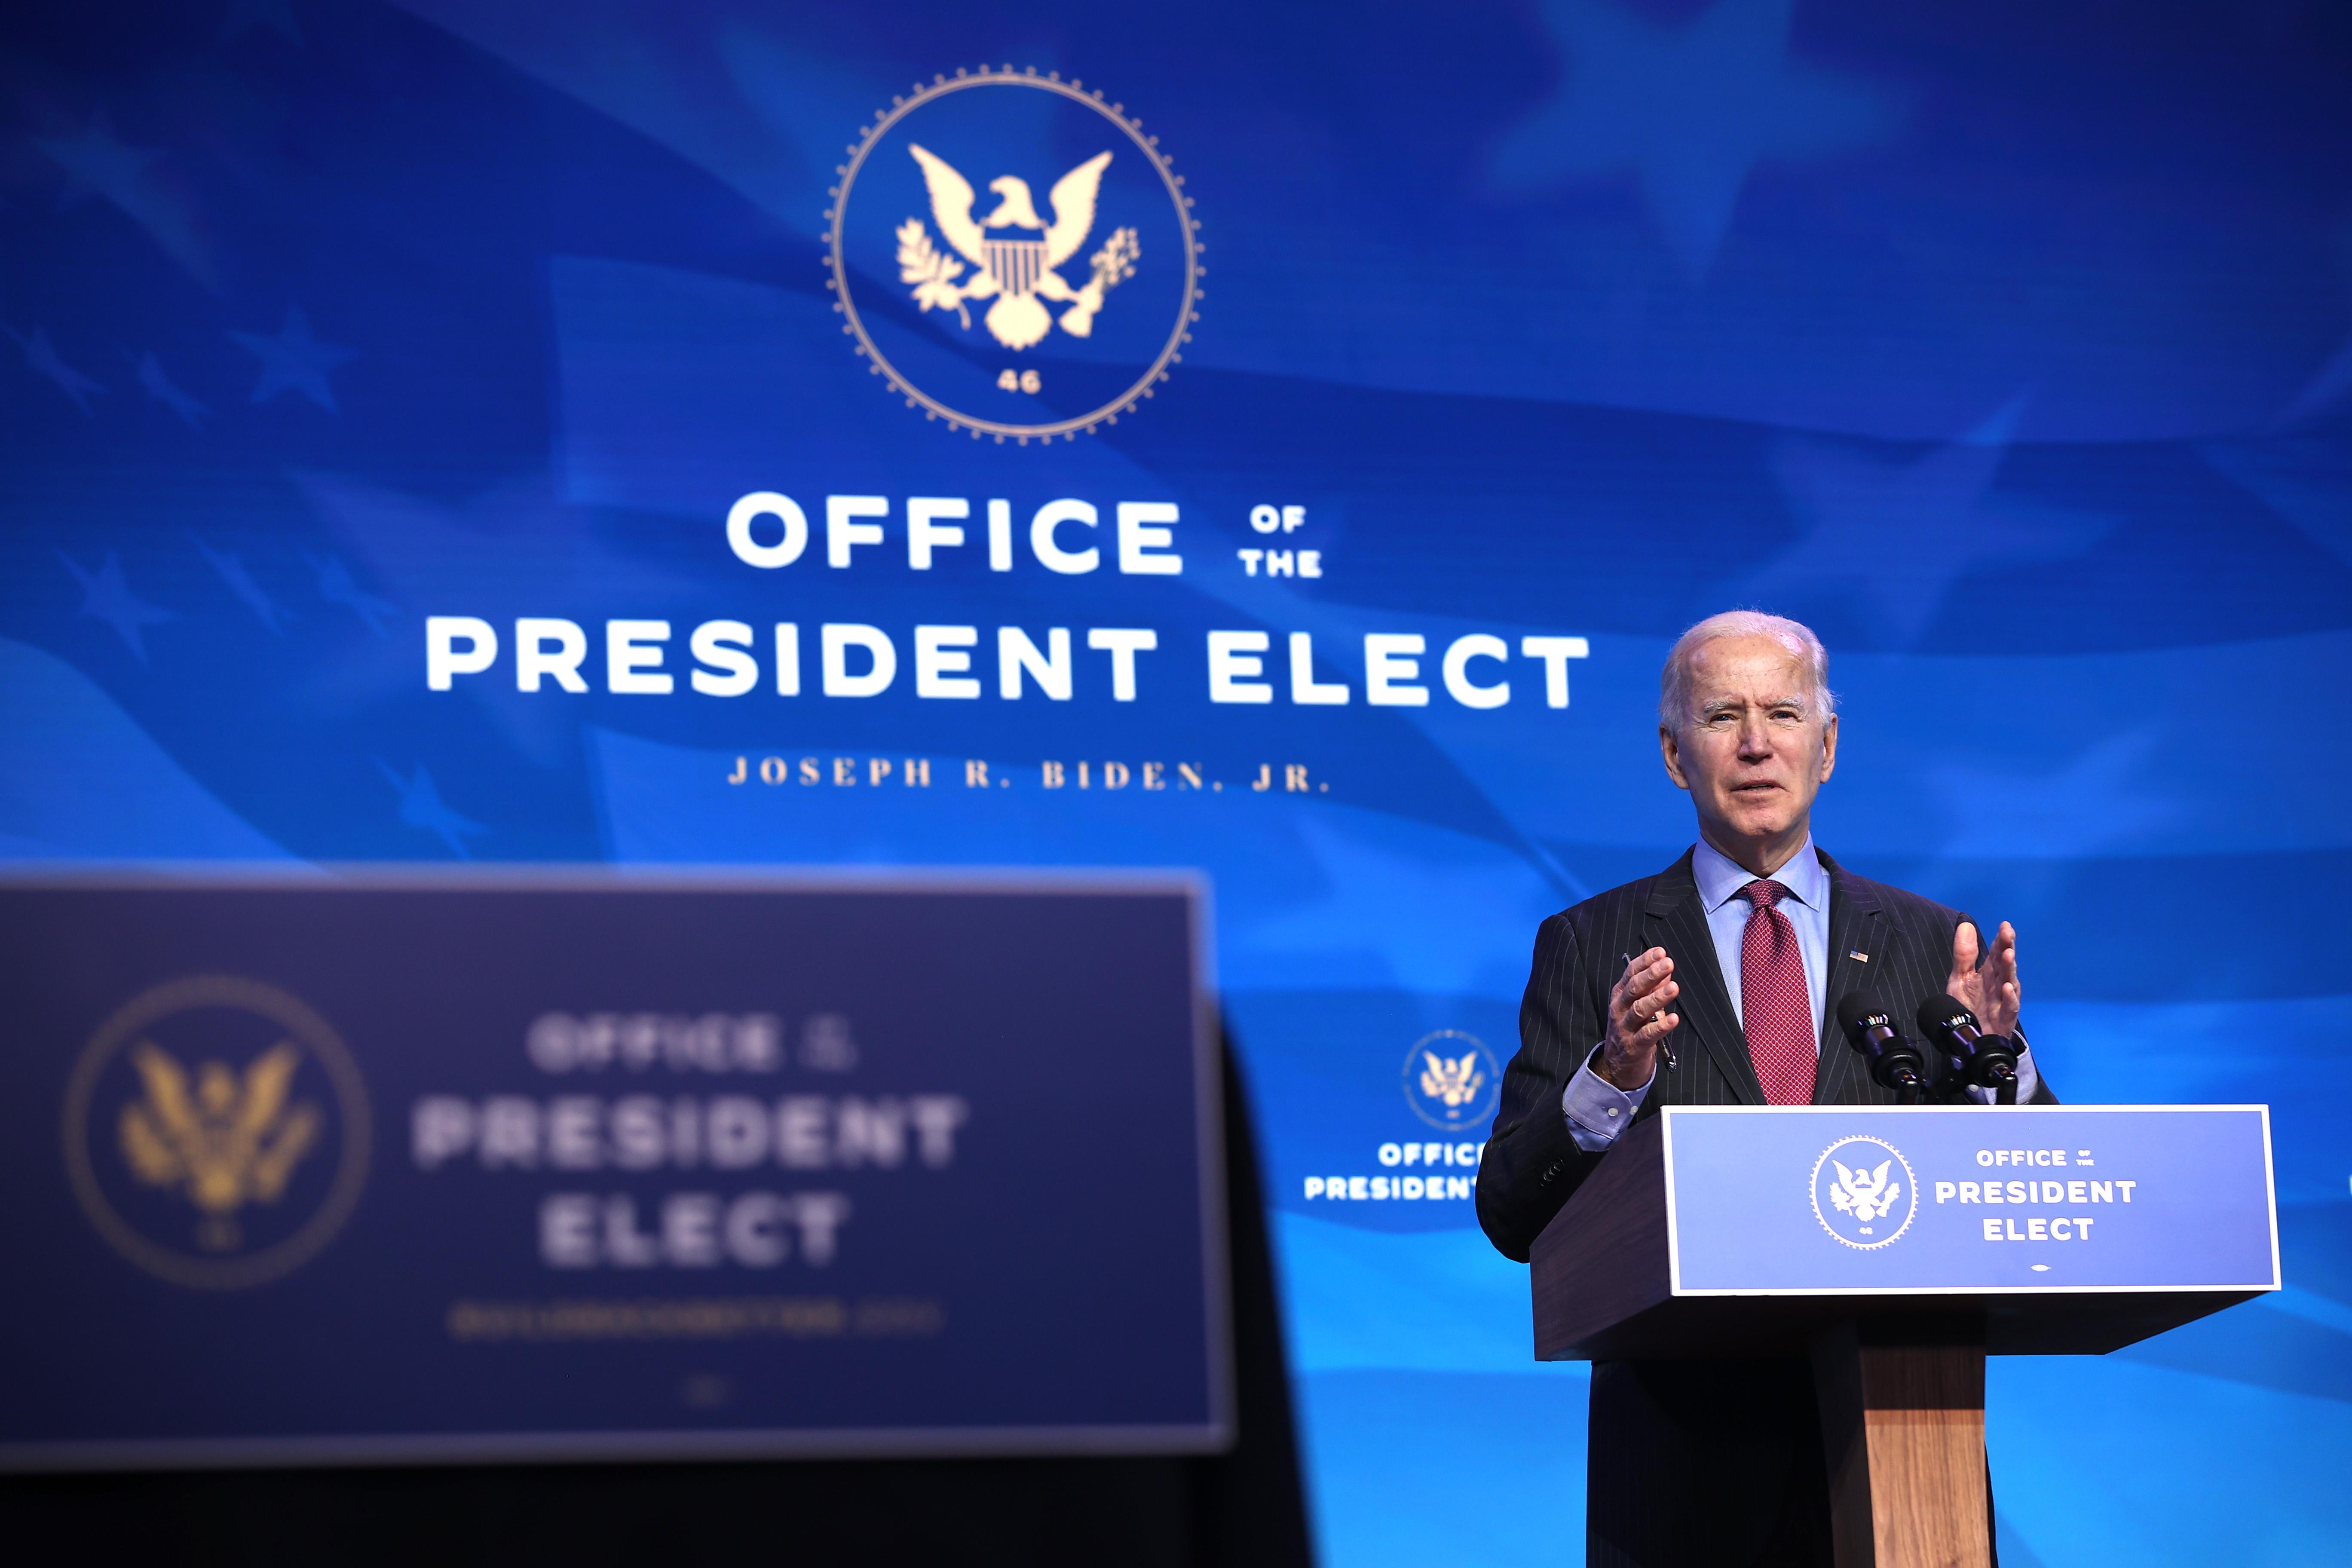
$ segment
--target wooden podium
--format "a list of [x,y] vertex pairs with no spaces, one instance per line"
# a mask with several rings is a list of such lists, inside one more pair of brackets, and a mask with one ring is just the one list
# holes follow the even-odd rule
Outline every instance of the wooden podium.
[[[1530,1258],[1536,1351],[1538,1359],[1609,1361],[1811,1355],[1820,1399],[1838,1568],[1985,1568],[1991,1562],[1991,1502],[1983,1433],[1986,1354],[2105,1353],[2278,1287],[2266,1108],[1675,1107],[1629,1130],[1537,1240]],[[1934,1182],[1866,1228],[1838,1206],[1875,1168],[1880,1190]],[[2200,1116],[2238,1118],[2193,1145],[2184,1162],[2175,1135]],[[1853,1146],[1878,1164],[1846,1167],[1832,1155]],[[2143,1130],[2112,1113],[2159,1119]],[[2259,1142],[2243,1132],[2250,1113],[2260,1121]],[[1800,1184],[1811,1165],[1815,1196]]]

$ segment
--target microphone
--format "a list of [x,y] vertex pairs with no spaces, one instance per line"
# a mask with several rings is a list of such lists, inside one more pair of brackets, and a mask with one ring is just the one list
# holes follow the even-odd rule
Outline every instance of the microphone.
[[1850,1043],[1869,1060],[1873,1079],[1882,1086],[1893,1089],[1924,1090],[1926,1061],[1918,1047],[1902,1035],[1892,1016],[1870,992],[1847,994],[1837,1005],[1838,1019]]
[[1972,1011],[1949,995],[1934,995],[1922,1001],[1916,1020],[1929,1042],[1940,1045],[1954,1068],[1971,1086],[1997,1089],[2017,1084],[2017,1057],[2012,1042],[2003,1036],[1983,1034]]

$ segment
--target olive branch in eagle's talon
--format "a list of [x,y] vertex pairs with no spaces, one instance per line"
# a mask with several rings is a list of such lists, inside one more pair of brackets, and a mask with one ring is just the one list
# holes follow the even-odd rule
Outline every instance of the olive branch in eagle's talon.
[[917,285],[911,295],[924,312],[936,309],[953,310],[967,331],[971,323],[964,302],[966,291],[953,281],[964,269],[964,264],[935,247],[921,220],[910,216],[896,232],[898,242],[897,256],[903,281]]
[[1104,246],[1089,258],[1090,281],[1075,294],[1075,303],[1058,319],[1058,324],[1072,335],[1083,337],[1090,334],[1092,318],[1101,306],[1106,290],[1133,275],[1139,254],[1139,240],[1136,230],[1130,226],[1115,229]]

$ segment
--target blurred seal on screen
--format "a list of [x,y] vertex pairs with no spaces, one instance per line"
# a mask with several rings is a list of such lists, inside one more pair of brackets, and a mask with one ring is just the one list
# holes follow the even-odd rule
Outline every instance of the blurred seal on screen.
[[78,1059],[65,1096],[63,1145],[69,1179],[82,1209],[100,1235],[128,1260],[162,1279],[194,1289],[235,1289],[277,1279],[316,1257],[346,1221],[365,1182],[371,1142],[367,1094],[353,1060],[331,1025],[299,998],[257,980],[205,974],[158,985],[127,1001],[100,1026]]
[[1484,1122],[1492,1115],[1498,1101],[1502,1074],[1492,1053],[1481,1039],[1456,1029],[1434,1031],[1416,1041],[1409,1051],[1402,1068],[1402,1085],[1407,1102],[1423,1121],[1449,1131],[1468,1129]]

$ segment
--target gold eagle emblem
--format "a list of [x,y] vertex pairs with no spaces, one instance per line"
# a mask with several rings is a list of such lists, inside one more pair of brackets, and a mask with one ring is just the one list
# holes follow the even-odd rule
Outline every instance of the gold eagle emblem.
[[[961,261],[939,250],[919,217],[909,216],[896,231],[900,274],[922,310],[953,310],[967,331],[971,323],[965,301],[994,298],[982,322],[1003,346],[1019,352],[1042,341],[1056,323],[1072,336],[1087,337],[1108,290],[1133,274],[1140,247],[1135,228],[1118,227],[1089,259],[1090,280],[1075,289],[1055,270],[1078,253],[1094,226],[1100,179],[1113,154],[1103,151],[1060,177],[1047,195],[1055,217],[1050,226],[1037,214],[1027,182],[1007,174],[988,185],[1000,203],[984,219],[972,217],[976,191],[958,171],[919,143],[908,148],[922,171],[935,223]],[[1041,298],[1070,306],[1056,321],[1037,300]],[[975,268],[970,280],[959,283],[967,261]]]
[[195,1071],[193,1086],[187,1069],[151,1041],[142,1040],[131,1052],[146,1097],[125,1107],[119,1122],[121,1152],[139,1180],[152,1186],[179,1187],[206,1219],[202,1235],[213,1246],[235,1246],[229,1216],[247,1202],[275,1203],[281,1197],[295,1167],[318,1142],[322,1122],[319,1108],[308,1101],[289,1102],[289,1090],[302,1058],[295,1043],[284,1039],[248,1063],[241,1077],[221,1060],[205,1061]]
[[1456,1058],[1449,1058],[1433,1052],[1423,1051],[1426,1066],[1420,1076],[1420,1087],[1424,1096],[1440,1100],[1450,1109],[1456,1109],[1475,1100],[1484,1082],[1484,1076],[1477,1070],[1475,1052],[1466,1052]]

